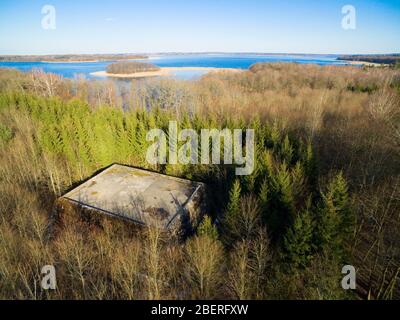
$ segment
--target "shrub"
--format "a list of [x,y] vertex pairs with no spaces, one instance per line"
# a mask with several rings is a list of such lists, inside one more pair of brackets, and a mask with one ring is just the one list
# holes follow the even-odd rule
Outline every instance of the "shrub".
[[7,144],[12,138],[13,137],[13,133],[11,129],[6,126],[2,124],[0,124],[0,146]]

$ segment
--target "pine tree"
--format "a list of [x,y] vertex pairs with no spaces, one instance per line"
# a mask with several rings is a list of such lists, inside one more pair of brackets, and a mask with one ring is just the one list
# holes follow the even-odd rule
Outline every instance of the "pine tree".
[[316,167],[315,159],[311,143],[308,143],[305,151],[303,151],[304,155],[304,159],[303,160],[305,163],[306,172],[308,176],[315,175]]
[[136,131],[136,147],[135,152],[134,150],[136,156],[139,160],[141,165],[142,165],[146,164],[145,155],[146,155],[147,145],[148,144],[146,138],[147,131],[145,125],[143,124],[143,120],[139,120],[137,124]]
[[286,260],[290,265],[290,267],[297,268],[302,268],[306,267],[309,263],[312,257],[313,245],[313,222],[310,214],[308,209],[306,209],[297,215],[291,228],[287,232],[284,238],[283,244],[284,248],[284,256]]
[[280,155],[282,160],[289,164],[291,164],[293,158],[294,152],[293,146],[291,144],[288,135],[286,135],[281,145]]
[[260,158],[260,162],[261,164],[259,170],[260,171],[259,175],[267,178],[271,178],[273,174],[274,168],[274,162],[272,154],[270,150],[265,150],[261,153]]
[[298,160],[294,166],[291,171],[292,187],[294,197],[297,198],[301,197],[304,193],[306,188],[305,182],[305,174],[304,169],[301,163]]
[[285,162],[284,162],[279,169],[276,175],[273,180],[275,186],[275,190],[280,194],[280,199],[282,203],[285,207],[289,209],[289,208],[292,209],[293,205],[293,197],[292,182],[291,175]]
[[210,238],[210,239],[217,240],[218,238],[218,232],[216,227],[212,222],[211,218],[207,215],[205,215],[197,230],[197,235],[200,236],[206,236]]
[[125,120],[126,133],[129,144],[129,157],[130,159],[134,159],[137,154],[137,150],[139,149],[137,141],[137,136],[136,132],[137,122],[136,116],[132,113],[130,113],[126,115]]
[[130,157],[130,155],[132,151],[130,147],[130,143],[128,133],[126,126],[124,117],[120,117],[117,122],[116,125],[116,133],[117,139],[116,144],[118,151],[117,156],[119,160],[119,162],[124,163],[129,163]]
[[316,243],[319,249],[326,251],[331,251],[336,255],[341,245],[339,239],[338,233],[340,222],[340,218],[331,196],[329,193],[326,195],[322,195],[322,204],[319,209],[318,218],[317,236]]
[[227,209],[227,213],[230,215],[236,215],[239,210],[240,201],[241,189],[241,185],[239,179],[236,179],[234,182],[232,187],[229,193],[229,201]]
[[320,207],[318,220],[317,243],[319,248],[326,251],[330,251],[335,256],[339,258],[343,257],[345,243],[351,233],[354,221],[354,216],[349,203],[347,184],[341,172],[330,182],[326,193],[322,195],[322,204]]
[[307,180],[312,188],[316,189],[317,181],[317,167],[316,162],[311,143],[308,143],[305,149],[306,150],[302,149],[302,161],[304,165],[305,171],[306,177],[307,175]]
[[293,221],[295,210],[291,175],[286,164],[283,163],[273,177],[272,177],[270,211],[267,218],[268,227],[274,237],[280,237],[284,233],[286,229]]
[[261,185],[259,195],[260,203],[263,210],[264,210],[267,208],[269,199],[269,194],[270,192],[268,183],[267,179],[264,179]]
[[347,239],[351,234],[355,222],[355,218],[350,206],[350,202],[348,194],[348,187],[346,182],[341,171],[333,180],[330,186],[330,190],[334,204],[337,209],[339,213],[340,219],[340,223],[339,227],[340,234],[343,240]]
[[278,145],[279,145],[281,138],[280,130],[277,122],[275,121],[273,124],[272,128],[271,128],[269,140],[270,142],[270,146],[274,148]]
[[238,232],[238,224],[240,209],[240,205],[241,187],[239,179],[236,179],[233,184],[229,194],[229,202],[225,213],[224,222],[224,240],[227,245],[231,245],[236,240]]

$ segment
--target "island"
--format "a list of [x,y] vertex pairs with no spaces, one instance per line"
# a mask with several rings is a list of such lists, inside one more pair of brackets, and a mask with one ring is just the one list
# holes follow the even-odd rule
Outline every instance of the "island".
[[140,72],[153,72],[160,71],[160,67],[150,63],[138,62],[116,62],[118,63],[113,63],[107,66],[107,73],[112,74],[132,74]]
[[199,67],[159,67],[153,64],[141,62],[136,62],[130,61],[128,62],[119,62],[113,63],[108,66],[106,71],[99,71],[91,73],[91,75],[102,77],[129,78],[142,78],[146,77],[167,76],[172,74],[176,71],[195,71],[218,72],[239,72],[241,69],[227,68]]

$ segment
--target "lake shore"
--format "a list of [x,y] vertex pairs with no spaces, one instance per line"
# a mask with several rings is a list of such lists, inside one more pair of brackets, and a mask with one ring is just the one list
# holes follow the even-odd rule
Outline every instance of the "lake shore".
[[61,60],[57,61],[39,61],[42,63],[56,63],[54,64],[59,63],[92,63],[101,62],[98,60],[68,60],[62,61],[64,60]]
[[388,66],[387,64],[377,63],[365,61],[347,60],[340,60],[352,65],[358,66],[362,66],[375,67]]
[[241,72],[241,69],[231,68],[225,68],[203,67],[164,67],[156,71],[149,71],[139,72],[128,74],[113,74],[106,71],[100,71],[91,73],[91,75],[102,77],[126,78],[142,78],[149,77],[164,76],[168,76],[172,74],[176,71],[206,71],[207,73],[212,72]]

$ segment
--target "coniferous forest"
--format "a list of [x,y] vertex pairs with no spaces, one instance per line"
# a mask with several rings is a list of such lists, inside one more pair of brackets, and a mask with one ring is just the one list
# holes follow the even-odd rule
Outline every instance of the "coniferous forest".
[[[369,68],[272,63],[253,65],[249,70],[233,73],[225,72],[211,73],[194,82],[169,79],[151,79],[127,82],[68,79],[38,71],[23,73],[9,69],[0,69],[0,299],[360,299],[400,299],[400,76],[400,70],[393,67]],[[121,163],[206,183],[210,189],[210,209],[195,233],[183,241],[171,241],[161,231],[149,228],[138,234],[108,219],[99,227],[72,217],[56,235],[49,234],[54,201],[67,190],[112,163]],[[229,128],[255,129],[255,171],[249,176],[236,176],[231,165],[150,165],[146,160],[146,133],[153,128],[167,129],[170,120],[176,120],[180,129]],[[41,267],[50,264],[57,268],[57,291],[40,290]],[[341,283],[344,265],[353,265],[357,271],[357,290],[343,290]]]

